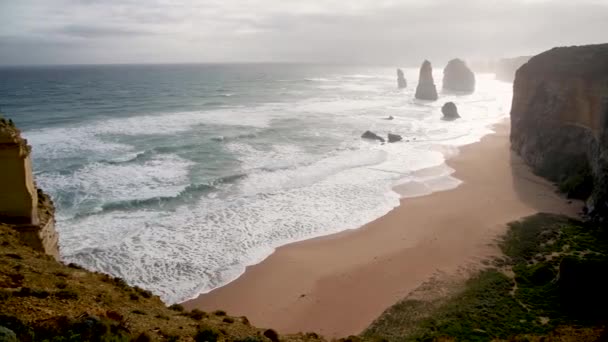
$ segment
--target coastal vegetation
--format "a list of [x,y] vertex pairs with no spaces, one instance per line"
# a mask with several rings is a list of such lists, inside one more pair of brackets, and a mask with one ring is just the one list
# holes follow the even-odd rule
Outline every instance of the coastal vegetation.
[[516,337],[523,341],[547,338],[553,341],[565,336],[578,341],[597,341],[601,336],[608,337],[608,333],[603,327],[608,315],[604,309],[608,303],[608,278],[602,274],[608,265],[608,235],[606,231],[595,225],[552,214],[539,214],[509,224],[509,231],[499,244],[505,257],[495,259],[490,267],[482,271],[467,281],[466,285],[451,297],[428,302],[406,299],[391,307],[364,332],[362,336],[385,338],[392,341],[429,341],[445,337],[454,338],[458,341],[476,341],[511,340]]
[[[520,340],[595,341],[608,335],[603,325],[608,317],[603,309],[608,305],[608,278],[601,273],[608,265],[608,232],[599,226],[552,214],[538,214],[510,224],[508,234],[498,242],[504,256],[493,260],[486,269],[475,275],[449,297],[427,300],[404,299],[390,308],[359,336],[347,337],[343,341],[435,341],[445,340],[468,341]],[[6,226],[0,226],[0,243],[2,247],[0,258],[0,304],[3,310],[0,316],[0,328],[14,334],[14,341],[277,341],[325,341],[314,333],[281,336],[273,330],[256,328],[244,317],[233,317],[220,310],[209,314],[200,310],[185,311],[181,305],[165,306],[158,297],[143,289],[130,286],[121,279],[85,270],[73,264],[65,265],[23,244],[14,230]]]
[[[231,317],[221,310],[210,315],[200,310],[185,311],[181,305],[166,306],[159,297],[146,290],[128,285],[123,279],[88,271],[74,264],[64,265],[50,256],[35,250],[23,243],[17,231],[8,226],[0,224],[0,341],[205,341],[271,341],[279,338],[277,332],[253,327],[245,317]],[[280,336],[280,341],[316,341],[321,339],[315,334]]]

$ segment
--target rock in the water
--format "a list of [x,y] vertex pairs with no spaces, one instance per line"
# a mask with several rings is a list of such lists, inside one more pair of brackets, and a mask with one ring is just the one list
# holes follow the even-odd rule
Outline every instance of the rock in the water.
[[407,87],[407,82],[404,76],[404,74],[402,70],[401,69],[397,69],[397,76],[398,88],[402,89]]
[[415,98],[425,100],[430,100],[434,101],[438,99],[438,96],[432,73],[432,67],[431,63],[426,59],[421,66],[418,85],[416,91]]
[[448,90],[466,92],[473,92],[475,89],[475,76],[473,72],[469,69],[465,62],[459,59],[452,59],[447,65],[444,70],[443,87],[444,89]]
[[364,139],[377,140],[381,142],[385,142],[385,139],[378,135],[370,131],[366,131],[361,137]]
[[561,188],[570,188],[577,183],[590,184],[589,191],[581,196],[586,199],[589,212],[595,217],[608,217],[608,143],[608,126],[607,122],[608,106],[608,44],[555,48],[534,57],[517,70],[514,86],[511,114],[511,147],[538,174],[558,183]]
[[397,142],[403,140],[401,136],[396,134],[393,134],[389,133],[388,136],[388,142],[391,143]]
[[392,120],[395,118],[392,116],[390,116],[385,119],[387,120]]
[[453,120],[459,118],[460,118],[460,116],[458,112],[457,107],[453,102],[448,102],[443,105],[443,106],[441,110],[443,114],[443,119],[448,120]]

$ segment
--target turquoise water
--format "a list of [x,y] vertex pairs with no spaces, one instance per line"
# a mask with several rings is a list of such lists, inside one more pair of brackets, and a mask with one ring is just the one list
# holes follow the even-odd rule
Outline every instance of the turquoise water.
[[[508,115],[512,85],[495,81],[492,75],[478,75],[478,91],[472,95],[442,94],[440,101],[432,103],[412,99],[418,71],[407,68],[408,89],[396,90],[395,69],[385,68],[299,65],[245,64],[235,65],[68,66],[0,69],[0,105],[5,115],[16,122],[32,146],[36,182],[54,197],[57,208],[57,222],[63,259],[118,276],[157,293],[167,302],[181,301],[224,284],[238,277],[247,265],[259,262],[282,244],[359,227],[397,206],[400,196],[391,189],[398,184],[402,184],[407,198],[458,186],[444,162],[461,145],[476,141],[489,132],[491,124]],[[390,132],[400,134],[406,139],[401,143],[384,145],[359,139],[368,128],[383,136]],[[452,122],[441,121],[440,106],[446,101],[455,101],[464,119]],[[441,71],[434,75],[440,89]]]

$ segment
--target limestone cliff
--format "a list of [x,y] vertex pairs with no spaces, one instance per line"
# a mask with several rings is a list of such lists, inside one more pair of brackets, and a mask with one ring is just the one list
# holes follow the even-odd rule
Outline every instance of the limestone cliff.
[[10,225],[20,233],[24,241],[32,247],[55,257],[59,258],[58,243],[58,238],[54,228],[54,208],[51,199],[36,187],[33,177],[30,155],[31,149],[26,140],[22,138],[19,130],[14,126],[13,122],[0,117],[0,171],[0,222]]
[[512,147],[537,173],[558,183],[565,192],[587,199],[588,211],[603,216],[608,213],[608,57],[608,44],[584,46],[555,48],[534,57],[517,71],[515,80],[511,116],[511,139]]

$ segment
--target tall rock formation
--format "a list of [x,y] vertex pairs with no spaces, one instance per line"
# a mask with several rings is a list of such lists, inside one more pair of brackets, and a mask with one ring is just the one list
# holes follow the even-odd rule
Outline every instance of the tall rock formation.
[[401,69],[397,69],[397,78],[398,88],[402,89],[407,87],[407,82],[404,76],[404,74],[402,70]]
[[443,84],[443,88],[447,90],[466,92],[474,92],[475,88],[475,82],[476,82],[474,73],[470,70],[464,61],[459,59],[450,60],[444,70]]
[[425,100],[430,100],[434,101],[438,99],[438,96],[432,73],[432,67],[431,63],[426,59],[421,66],[418,85],[416,91],[415,98]]
[[555,48],[532,58],[518,70],[515,79],[511,118],[511,139],[512,147],[538,174],[558,183],[562,190],[587,199],[587,207],[589,212],[604,218],[608,210],[608,44],[584,46]]
[[30,155],[31,149],[26,140],[22,138],[20,132],[11,121],[0,117],[0,222],[10,225],[20,233],[24,241],[34,248],[58,258],[58,238],[54,228],[54,207],[49,197],[36,187],[33,177]]

